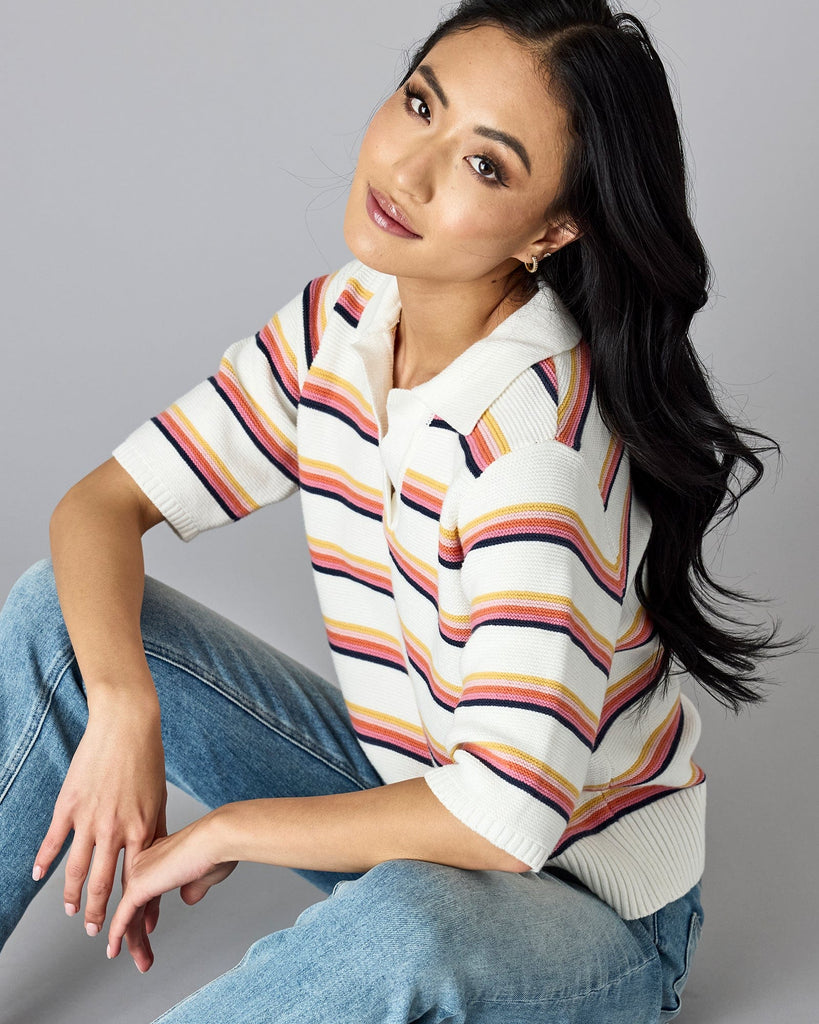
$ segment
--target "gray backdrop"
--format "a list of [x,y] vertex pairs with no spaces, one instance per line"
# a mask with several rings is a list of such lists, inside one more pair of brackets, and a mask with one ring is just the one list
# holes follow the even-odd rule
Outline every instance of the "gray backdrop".
[[[368,2],[280,5],[243,0],[125,0],[114,5],[97,0],[3,0],[0,4],[0,149],[3,496],[0,594],[47,549],[47,518],[61,495],[136,425],[213,371],[225,346],[257,329],[311,277],[334,269],[349,257],[340,234],[347,186],[366,119],[391,89],[403,64],[403,50],[433,27],[439,0],[389,6]],[[759,0],[639,0],[630,6],[656,34],[679,95],[697,198],[696,222],[717,271],[717,289],[694,326],[697,349],[724,387],[729,408],[780,440],[785,454],[710,549],[724,579],[773,598],[771,608],[792,631],[813,623],[817,601],[815,351],[813,327],[817,264],[815,5],[785,0],[775,9]],[[681,1020],[696,1022],[769,1022],[786,1004],[788,1021],[816,1021],[817,890],[813,868],[817,839],[816,636],[807,651],[775,666],[783,681],[763,708],[735,719],[704,694],[699,700],[705,726],[698,759],[709,776],[708,854],[704,890],[707,919]],[[167,895],[155,943],[157,965],[143,979],[126,956],[109,965],[103,939],[91,940],[61,910],[61,877],[52,879],[0,958],[0,1020],[82,1022],[114,1011],[121,1024],[144,1024],[192,989],[234,964],[255,937],[288,925],[320,893],[286,869],[245,866],[194,910]],[[148,569],[327,674],[332,671],[308,567],[297,499],[185,545],[163,526],[146,538]],[[198,805],[175,793],[170,812],[174,828],[198,815]]]

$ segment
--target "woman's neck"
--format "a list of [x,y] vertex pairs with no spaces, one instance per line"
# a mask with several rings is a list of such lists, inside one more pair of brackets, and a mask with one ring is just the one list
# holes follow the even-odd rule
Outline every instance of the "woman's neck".
[[527,297],[516,291],[512,294],[508,277],[500,277],[495,280],[433,284],[426,280],[398,278],[398,288],[402,309],[395,336],[393,363],[393,387],[411,388],[435,376],[476,341],[488,335],[508,316],[525,302]]

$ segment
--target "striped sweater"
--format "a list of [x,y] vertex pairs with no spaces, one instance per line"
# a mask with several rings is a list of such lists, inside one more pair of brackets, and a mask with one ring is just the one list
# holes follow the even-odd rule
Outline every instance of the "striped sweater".
[[[560,299],[546,287],[427,383],[404,393],[392,389],[392,342],[401,307],[396,279],[353,261],[335,273],[315,279],[257,333],[229,347],[216,373],[131,434],[113,453],[184,540],[299,491],[314,575],[336,671],[356,737],[385,783],[422,775],[438,799],[464,824],[537,871],[548,865],[566,868],[625,918],[643,917],[686,892],[703,874],[705,776],[691,758],[700,732],[699,713],[675,681],[638,716],[634,705],[656,676],[657,633],[635,594],[635,576],[650,534],[650,517],[631,487],[628,455],[600,418],[591,382],[589,346]],[[387,473],[386,412],[397,394],[415,403],[415,414]]]

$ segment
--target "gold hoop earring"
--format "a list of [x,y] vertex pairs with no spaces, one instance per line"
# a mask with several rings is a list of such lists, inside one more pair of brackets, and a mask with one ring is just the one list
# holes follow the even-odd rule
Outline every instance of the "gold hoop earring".
[[546,252],[539,260],[538,256],[533,254],[531,258],[532,262],[531,267],[528,262],[524,260],[524,265],[527,271],[533,274],[537,272],[538,267],[540,260],[546,259],[553,254],[550,252]]

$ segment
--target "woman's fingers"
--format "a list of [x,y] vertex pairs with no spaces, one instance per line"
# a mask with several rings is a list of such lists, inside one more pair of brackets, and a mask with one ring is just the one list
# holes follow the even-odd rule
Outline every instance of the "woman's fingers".
[[48,831],[35,857],[32,874],[33,880],[38,881],[45,877],[53,862],[60,852],[72,828],[72,823],[69,818],[61,814],[55,809]]
[[90,867],[93,851],[93,842],[86,842],[84,838],[75,834],[65,865],[64,899],[65,911],[70,916],[77,914],[81,906],[83,886]]
[[110,924],[107,954],[109,958],[115,958],[121,951],[123,939],[127,942],[128,950],[140,972],[145,974],[153,962],[154,958],[146,927],[144,907],[135,902],[127,887],[124,896],[116,910]]
[[114,886],[119,849],[117,845],[112,843],[104,846],[97,844],[92,867],[88,877],[85,922],[86,932],[93,937],[101,931],[105,918],[108,902]]
[[145,909],[145,927],[148,935],[152,934],[155,929],[158,922],[160,907],[160,901],[161,897],[157,896],[150,900]]

